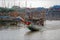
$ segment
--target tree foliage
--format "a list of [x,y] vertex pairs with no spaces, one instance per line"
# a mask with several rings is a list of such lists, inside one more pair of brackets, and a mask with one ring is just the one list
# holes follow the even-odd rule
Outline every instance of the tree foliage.
[[14,11],[14,9],[8,8],[6,8],[0,7],[0,12],[4,13],[5,12],[6,13]]

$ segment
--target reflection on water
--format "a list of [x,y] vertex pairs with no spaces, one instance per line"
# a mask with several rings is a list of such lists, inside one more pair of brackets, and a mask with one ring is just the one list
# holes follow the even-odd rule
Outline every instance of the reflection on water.
[[30,31],[25,34],[26,35],[30,35],[38,32],[40,31]]
[[12,30],[21,28],[17,26],[9,26],[5,25],[7,26],[2,26],[1,25],[0,30],[8,29],[12,29]]
[[39,31],[34,32],[28,31],[30,32],[27,32],[25,36],[25,40],[42,40],[45,39],[41,36],[43,36],[43,32]]
[[25,26],[26,25],[19,23],[21,24],[13,25],[9,25],[7,22],[7,25],[0,25],[0,30],[7,29],[12,29],[12,30],[16,29],[20,29],[20,28]]

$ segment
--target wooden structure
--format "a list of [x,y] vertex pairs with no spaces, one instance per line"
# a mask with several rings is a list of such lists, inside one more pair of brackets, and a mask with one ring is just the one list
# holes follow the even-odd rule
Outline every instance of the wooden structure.
[[44,25],[45,15],[46,11],[45,13],[45,10],[40,11],[42,12],[36,12],[30,13],[29,20],[35,23],[36,25],[38,21],[39,25]]

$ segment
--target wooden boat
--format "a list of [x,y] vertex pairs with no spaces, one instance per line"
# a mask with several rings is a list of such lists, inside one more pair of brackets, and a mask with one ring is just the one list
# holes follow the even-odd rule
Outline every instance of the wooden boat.
[[27,25],[27,28],[32,31],[38,31],[43,28],[42,27],[42,26],[34,24],[29,24],[31,25]]
[[[27,28],[32,31],[39,31],[44,25],[44,23],[42,22],[39,21],[41,20],[37,20],[33,19],[35,20],[29,21],[32,23],[28,24]],[[37,22],[38,22],[38,23],[37,24]]]

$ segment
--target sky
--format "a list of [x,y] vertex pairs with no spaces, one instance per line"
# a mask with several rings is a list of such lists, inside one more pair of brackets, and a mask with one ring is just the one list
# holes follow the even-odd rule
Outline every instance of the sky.
[[60,5],[60,0],[0,0],[0,7],[11,7],[15,5],[18,6],[23,7],[27,7],[32,8],[41,7],[48,8],[55,5]]

